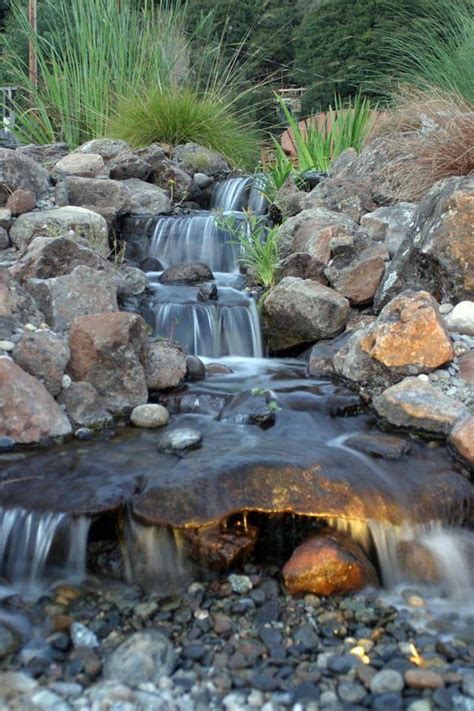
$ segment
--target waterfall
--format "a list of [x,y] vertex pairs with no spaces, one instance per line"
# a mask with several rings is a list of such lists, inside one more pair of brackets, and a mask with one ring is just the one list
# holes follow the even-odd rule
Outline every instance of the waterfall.
[[33,595],[45,587],[54,577],[55,569],[61,569],[61,577],[67,579],[80,580],[85,574],[86,549],[90,520],[85,517],[73,517],[63,513],[41,512],[28,511],[20,508],[0,509],[0,576],[8,581],[14,588]]

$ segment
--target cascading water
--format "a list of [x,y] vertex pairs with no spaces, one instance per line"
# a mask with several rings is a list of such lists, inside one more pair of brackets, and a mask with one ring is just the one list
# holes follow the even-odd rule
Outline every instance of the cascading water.
[[42,591],[52,580],[57,579],[58,569],[63,579],[79,581],[85,574],[86,549],[90,520],[85,517],[72,517],[63,513],[33,512],[18,508],[8,509],[0,509],[0,577],[15,589],[27,595],[35,595]]
[[[156,336],[171,337],[189,353],[207,357],[218,357],[230,355],[252,357],[261,357],[263,353],[260,324],[254,300],[234,286],[233,282],[238,278],[240,249],[236,235],[225,228],[217,212],[198,212],[180,216],[162,217],[158,219],[150,245],[149,256],[158,259],[165,267],[198,261],[207,264],[213,272],[217,290],[216,298],[205,298],[198,287],[182,286],[177,287],[160,284],[160,273],[149,273],[150,286],[153,294],[145,307],[144,315]],[[211,208],[222,211],[224,216],[231,217],[242,230],[249,229],[244,210],[248,208],[255,214],[261,214],[265,211],[266,199],[252,177],[230,179],[217,184],[212,195]]]

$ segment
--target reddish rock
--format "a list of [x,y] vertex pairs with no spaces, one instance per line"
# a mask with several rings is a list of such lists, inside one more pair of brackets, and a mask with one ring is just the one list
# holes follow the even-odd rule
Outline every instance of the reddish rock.
[[66,341],[56,334],[48,330],[39,330],[34,332],[25,331],[12,354],[15,361],[19,366],[42,382],[48,391],[55,397],[60,391],[63,377],[70,355],[69,348]]
[[474,416],[469,416],[457,423],[451,432],[450,437],[450,442],[457,452],[470,466],[474,468]]
[[186,355],[180,347],[167,341],[149,341],[146,356],[146,365],[145,369],[147,385],[150,390],[159,390],[174,387],[183,381],[186,375]]
[[333,531],[327,530],[313,537],[298,547],[284,567],[282,572],[287,590],[290,594],[309,593],[326,596],[357,591],[362,589],[368,585],[377,585],[378,581],[375,569],[358,545],[348,537]]
[[9,197],[5,206],[11,211],[12,216],[18,216],[30,212],[36,208],[36,198],[33,192],[18,187]]
[[411,688],[418,689],[436,689],[444,687],[444,681],[440,674],[432,670],[426,669],[410,669],[406,671],[404,676],[406,685]]
[[368,247],[346,263],[344,259],[335,258],[324,272],[332,287],[348,299],[352,305],[361,305],[372,301],[382,278],[389,255],[386,249],[380,245],[373,245]]
[[357,224],[347,216],[341,213],[334,212],[325,208],[320,207],[309,210],[305,210],[287,220],[279,229],[279,237],[282,256],[285,257],[294,252],[301,252],[306,253],[323,264],[327,265],[331,256],[331,242],[335,239],[349,239],[357,232]]
[[474,386],[474,350],[473,350],[463,355],[459,360],[459,375],[464,381],[470,385]]
[[227,569],[236,562],[244,560],[253,550],[259,531],[253,526],[247,526],[247,528],[223,530],[220,525],[206,527],[194,529],[184,529],[184,537],[191,547],[190,554],[193,558],[204,564],[207,568],[216,569]]
[[114,413],[119,413],[147,402],[148,396],[144,368],[146,356],[146,324],[140,316],[131,313],[120,312],[89,315],[75,319],[70,332],[69,342],[71,353],[69,371],[74,380],[89,382],[97,391],[107,409]]
[[0,357],[0,436],[9,437],[20,443],[26,444],[35,443],[48,438],[67,435],[71,433],[71,425],[63,411],[41,383],[30,375],[8,358]]

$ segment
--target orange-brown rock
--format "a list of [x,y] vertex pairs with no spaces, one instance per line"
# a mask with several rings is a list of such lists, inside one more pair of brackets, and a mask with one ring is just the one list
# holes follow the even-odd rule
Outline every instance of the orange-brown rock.
[[429,372],[452,360],[455,355],[450,339],[438,309],[438,305],[427,291],[408,291],[395,298],[383,309],[374,325],[369,330],[361,342],[361,347],[370,357],[389,368],[395,368],[401,373],[408,375]]
[[75,319],[70,332],[69,341],[71,356],[68,369],[74,380],[88,382],[96,389],[104,404],[112,413],[119,413],[147,402],[148,394],[144,369],[146,354],[146,325],[141,317],[133,313],[119,312],[117,313],[103,313],[84,316]]
[[279,229],[280,246],[283,257],[287,257],[290,253],[299,252],[307,253],[313,258],[326,265],[328,264],[331,254],[331,248],[330,244],[333,239],[349,239],[357,232],[357,225],[346,215],[320,207],[309,210],[305,210],[287,220]]
[[474,468],[474,416],[469,416],[456,424],[450,434],[450,442],[459,454],[470,466]]
[[417,541],[402,541],[397,548],[397,552],[399,561],[404,574],[408,579],[417,582],[432,583],[439,582],[440,578],[440,574],[431,552],[424,544]]
[[257,527],[249,526],[224,530],[219,524],[195,529],[184,529],[184,537],[191,546],[191,556],[204,564],[207,568],[216,569],[225,569],[235,562],[244,560],[252,551],[258,535]]
[[27,373],[7,357],[0,357],[0,436],[9,437],[19,443],[35,443],[45,439],[67,435],[71,433],[71,426],[67,416],[42,384],[38,380]]
[[311,592],[318,595],[329,596],[334,594],[347,593],[360,590],[369,585],[377,585],[378,581],[376,571],[359,546],[350,538],[337,532],[327,529],[319,535],[315,536],[296,548],[291,558],[285,565],[282,572],[287,590],[291,594]]

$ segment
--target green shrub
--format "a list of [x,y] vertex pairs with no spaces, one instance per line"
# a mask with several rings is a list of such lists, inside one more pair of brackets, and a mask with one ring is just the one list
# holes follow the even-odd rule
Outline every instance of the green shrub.
[[175,145],[188,142],[194,142],[221,153],[235,166],[249,167],[256,164],[258,157],[258,135],[253,125],[248,123],[232,103],[232,97],[223,95],[219,90],[201,92],[188,86],[164,85],[147,90],[141,95],[134,95],[120,100],[116,111],[108,126],[108,134],[113,137],[125,139],[133,146],[142,146],[161,141]]

